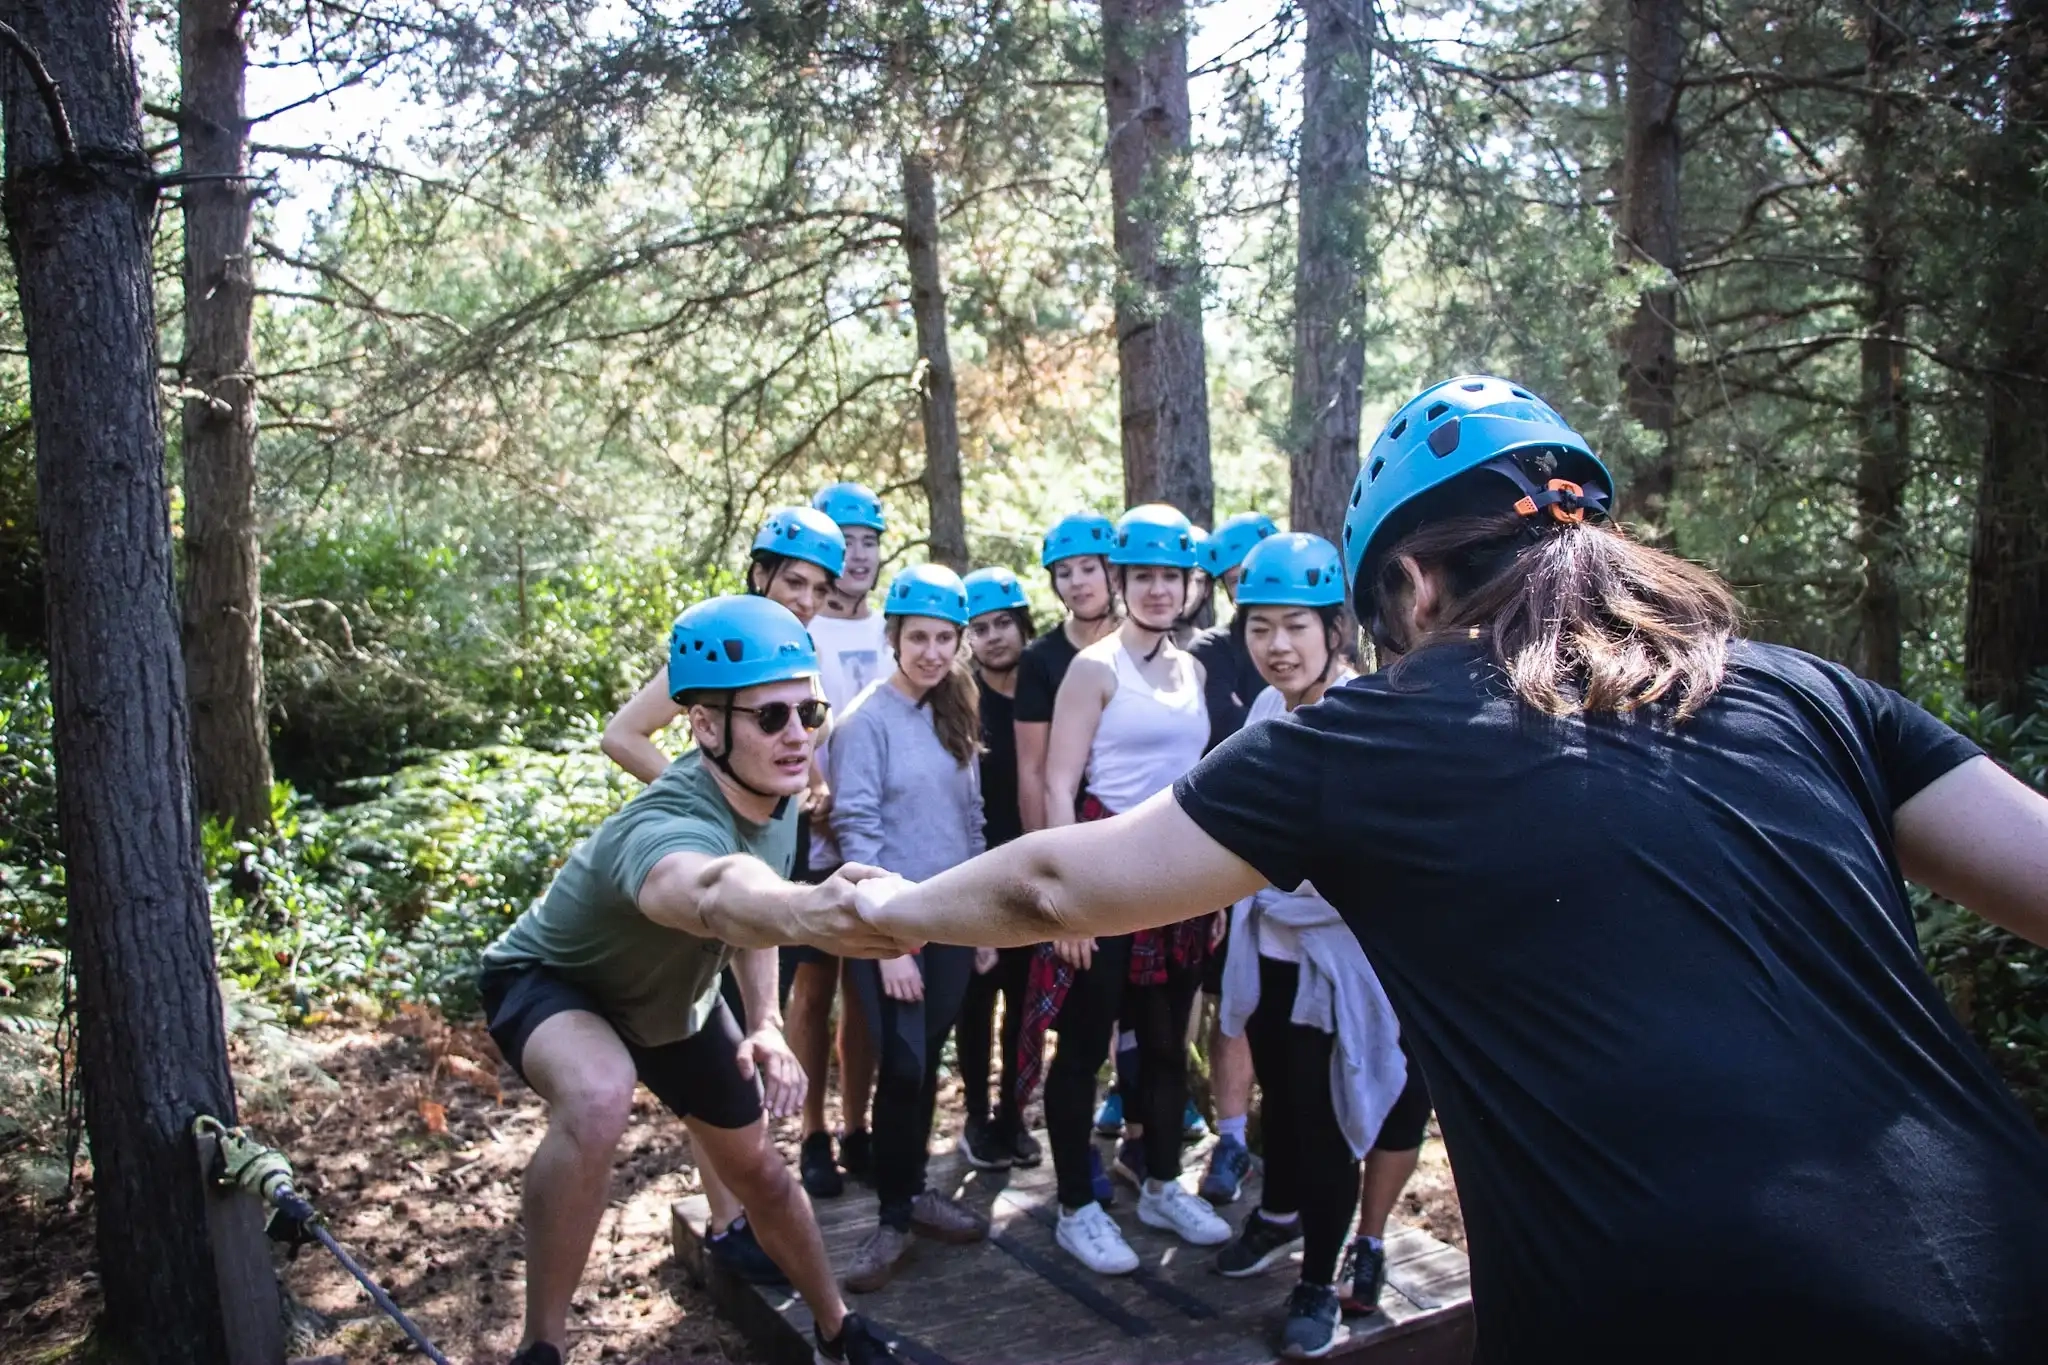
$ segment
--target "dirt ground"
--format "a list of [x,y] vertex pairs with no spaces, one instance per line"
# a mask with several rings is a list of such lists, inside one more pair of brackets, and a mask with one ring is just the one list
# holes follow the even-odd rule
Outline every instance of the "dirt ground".
[[[377,1030],[334,1030],[312,1037],[307,1054],[335,1086],[299,1088],[293,1100],[247,1103],[244,1121],[292,1156],[305,1185],[339,1238],[455,1365],[499,1365],[516,1346],[523,1285],[518,1176],[544,1125],[544,1108],[474,1033],[413,1014]],[[612,1199],[572,1313],[571,1365],[680,1365],[691,1360],[754,1360],[745,1343],[676,1268],[669,1247],[669,1204],[700,1187],[685,1130],[642,1092],[621,1148]],[[0,1365],[81,1365],[92,1357],[89,1337],[98,1306],[89,1182],[82,1196],[63,1209],[19,1186],[0,1186]],[[338,1357],[354,1364],[418,1357],[325,1251],[311,1247],[286,1269],[285,1280],[299,1300],[328,1319],[293,1342],[296,1355]],[[1433,1136],[1394,1221],[1419,1226],[1462,1248],[1463,1226],[1442,1145]],[[934,1146],[951,1144],[961,1123],[958,1086],[948,1075]],[[777,1142],[793,1163],[799,1134],[793,1119],[776,1130]]]

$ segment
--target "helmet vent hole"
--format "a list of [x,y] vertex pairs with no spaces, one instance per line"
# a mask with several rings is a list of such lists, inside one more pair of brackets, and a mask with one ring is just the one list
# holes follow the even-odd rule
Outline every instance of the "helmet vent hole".
[[1388,433],[1388,438],[1397,440],[1404,434],[1408,426],[1408,419],[1404,418],[1391,427]]
[[1510,389],[1514,396],[1525,400],[1534,401],[1534,395],[1519,388]]
[[1428,440],[1429,448],[1440,458],[1447,456],[1458,447],[1460,439],[1460,422],[1454,419],[1431,431]]
[[[1376,481],[1384,468],[1386,462],[1385,457],[1381,456],[1373,461],[1368,474],[1368,483]],[[1354,506],[1357,500],[1354,496]]]
[[744,641],[736,638],[730,638],[721,642],[724,653],[728,662],[736,663],[742,661],[745,653]]
[[1438,402],[1431,405],[1425,412],[1425,421],[1434,422],[1449,411],[1449,404]]
[[1479,381],[1469,381],[1462,385],[1463,390],[1469,392],[1482,392],[1485,386],[1483,382]]

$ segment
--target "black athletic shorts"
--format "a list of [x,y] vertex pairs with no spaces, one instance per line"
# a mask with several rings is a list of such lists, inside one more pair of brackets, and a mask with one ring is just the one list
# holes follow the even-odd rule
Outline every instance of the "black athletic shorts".
[[[727,1005],[720,999],[698,1033],[679,1041],[646,1048],[621,1038],[633,1060],[638,1078],[675,1116],[693,1118],[719,1129],[741,1129],[763,1117],[760,1082],[741,1076],[736,1055],[742,1035]],[[523,1050],[536,1027],[556,1014],[579,1009],[605,1018],[605,1012],[590,994],[541,966],[484,969],[478,983],[490,1034],[507,1060],[524,1079]]]
[[1418,1149],[1424,1142],[1427,1122],[1432,1109],[1432,1102],[1422,1070],[1404,1042],[1402,1048],[1406,1061],[1406,1083],[1373,1142],[1374,1151],[1403,1152]]

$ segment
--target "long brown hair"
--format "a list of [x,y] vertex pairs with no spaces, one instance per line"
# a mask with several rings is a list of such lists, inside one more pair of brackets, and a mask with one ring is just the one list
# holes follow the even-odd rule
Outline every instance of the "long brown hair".
[[1405,654],[1478,631],[1523,701],[1553,716],[1592,712],[1624,713],[1654,702],[1668,702],[1680,721],[1700,711],[1724,677],[1730,643],[1740,628],[1740,611],[1730,590],[1713,572],[1641,543],[1608,524],[1548,525],[1536,531],[1520,514],[1508,515],[1453,518],[1424,525],[1384,557],[1376,589],[1382,618],[1409,586],[1398,561],[1405,556],[1439,577],[1450,599],[1427,633],[1406,648]]
[[[979,686],[958,649],[946,677],[926,693],[919,704],[931,706],[935,730],[943,748],[963,766],[982,752],[979,710]],[[900,652],[901,617],[892,617],[885,621],[885,632],[892,649]]]

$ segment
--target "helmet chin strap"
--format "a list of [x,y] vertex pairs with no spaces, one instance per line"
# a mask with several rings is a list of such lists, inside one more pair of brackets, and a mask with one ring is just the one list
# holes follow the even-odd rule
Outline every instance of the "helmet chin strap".
[[706,753],[713,763],[732,781],[750,794],[769,800],[785,799],[779,794],[762,791],[740,776],[730,762],[730,755],[733,748],[733,709],[732,694],[728,692],[723,708],[724,730],[724,751],[719,753]]

